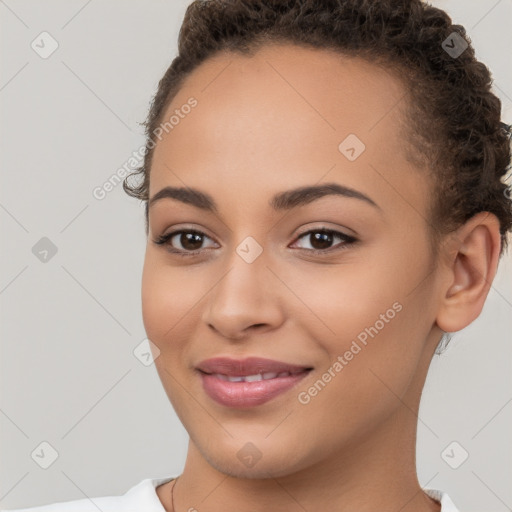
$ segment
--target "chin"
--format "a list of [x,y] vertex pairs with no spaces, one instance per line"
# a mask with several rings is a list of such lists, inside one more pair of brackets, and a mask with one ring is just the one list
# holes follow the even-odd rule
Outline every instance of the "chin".
[[259,460],[253,467],[245,467],[241,464],[237,462],[233,462],[233,458],[221,457],[210,457],[206,458],[211,466],[218,471],[233,478],[248,479],[262,479],[277,478],[287,476],[297,472],[300,469],[296,467],[291,467],[289,463],[279,460],[269,460],[263,461],[263,459]]
[[314,462],[308,454],[297,451],[297,444],[280,438],[276,436],[273,440],[263,438],[259,441],[252,442],[248,441],[244,443],[231,438],[224,443],[220,442],[204,446],[200,443],[195,442],[202,456],[215,470],[235,478],[256,479],[264,479],[282,477],[290,475],[305,469]]

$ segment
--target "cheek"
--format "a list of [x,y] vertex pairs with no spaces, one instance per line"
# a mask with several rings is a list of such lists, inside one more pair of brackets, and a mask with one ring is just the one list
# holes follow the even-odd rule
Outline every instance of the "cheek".
[[141,291],[143,323],[148,337],[162,349],[168,344],[185,325],[189,325],[195,311],[194,306],[200,302],[201,292],[193,285],[187,272],[182,269],[163,264],[160,260],[160,255],[147,254],[144,264]]
[[306,314],[302,316],[302,327],[307,330],[328,355],[328,359],[319,370],[320,380],[313,383],[313,388],[300,388],[305,394],[301,403],[311,402],[318,415],[328,422],[333,420],[333,412],[338,411],[343,416],[350,411],[346,421],[354,422],[354,426],[365,417],[382,415],[400,403],[397,397],[402,397],[406,392],[417,370],[434,317],[432,305],[433,292],[426,281],[422,281],[429,272],[429,260],[423,252],[410,258],[408,265],[401,254],[390,254],[388,259],[383,257],[371,265],[362,263],[345,267],[327,267],[321,272],[317,271],[294,289],[300,297],[307,297],[307,305],[317,316]]
[[171,268],[160,260],[159,255],[155,255],[148,251],[144,262],[141,291],[143,321],[147,337],[158,347],[159,353],[154,362],[164,389],[178,416],[182,422],[186,423],[187,405],[188,395],[183,393],[183,387],[179,383],[178,373],[182,370],[183,353],[186,348],[187,337],[182,334],[185,328],[190,328],[190,322],[194,311],[192,307],[197,301],[197,291],[192,289],[189,282],[187,287],[186,271]]
[[364,263],[346,265],[310,267],[302,272],[291,274],[284,279],[300,302],[290,295],[289,303],[298,309],[288,312],[295,317],[310,334],[312,339],[325,340],[329,352],[342,353],[349,348],[345,347],[346,343],[360,335],[363,339],[366,331],[376,323],[379,331],[395,319],[399,306],[392,307],[401,297],[400,288],[395,281],[389,279],[389,273],[373,269]]
[[301,387],[297,392],[297,398],[306,421],[311,423],[310,428],[321,425],[326,432],[326,437],[337,438],[339,442],[352,442],[355,437],[365,435],[384,421],[400,406],[414,376],[421,353],[419,344],[415,344],[410,332],[403,330],[409,324],[407,308],[405,307],[386,323],[382,320],[368,322],[368,326],[359,331],[364,336],[339,336],[336,341],[326,346],[329,356],[329,362],[318,371],[317,380],[308,383],[308,387]]
[[165,276],[158,272],[156,266],[152,264],[151,259],[146,256],[143,270],[141,296],[142,302],[142,314],[144,326],[148,337],[161,348],[161,343],[166,331],[172,326],[172,293],[166,293]]

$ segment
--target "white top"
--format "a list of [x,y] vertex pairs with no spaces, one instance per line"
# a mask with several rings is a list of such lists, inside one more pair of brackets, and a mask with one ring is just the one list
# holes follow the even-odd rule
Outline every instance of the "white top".
[[[116,496],[92,498],[88,498],[28,508],[7,510],[1,509],[0,512],[98,512],[98,510],[105,512],[166,512],[156,493],[156,487],[177,477],[171,477],[167,476],[160,478],[151,478],[145,479],[129,489],[126,493],[120,496]],[[431,489],[423,488],[425,492],[441,504],[441,512],[459,512],[450,498],[446,493],[435,489]]]

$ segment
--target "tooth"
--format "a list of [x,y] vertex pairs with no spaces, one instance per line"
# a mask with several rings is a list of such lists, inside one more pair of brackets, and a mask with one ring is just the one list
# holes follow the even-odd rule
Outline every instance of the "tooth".
[[287,377],[293,374],[287,371],[286,371],[281,373],[273,372],[267,372],[262,374],[258,374],[243,376],[230,376],[222,374],[214,374],[215,377],[221,380],[232,382],[252,382],[282,377]]
[[248,382],[259,381],[263,379],[262,375],[260,374],[254,374],[256,375],[251,375],[245,376],[245,381]]

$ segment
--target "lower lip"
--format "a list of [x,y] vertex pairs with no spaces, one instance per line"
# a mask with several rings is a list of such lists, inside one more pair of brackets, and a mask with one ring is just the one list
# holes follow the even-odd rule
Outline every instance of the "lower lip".
[[236,408],[247,408],[263,404],[271,400],[277,396],[287,391],[294,386],[306,376],[310,371],[306,371],[285,377],[278,377],[271,379],[249,382],[231,382],[219,379],[213,375],[201,373],[201,377],[204,390],[208,396],[218,403],[224,406]]

